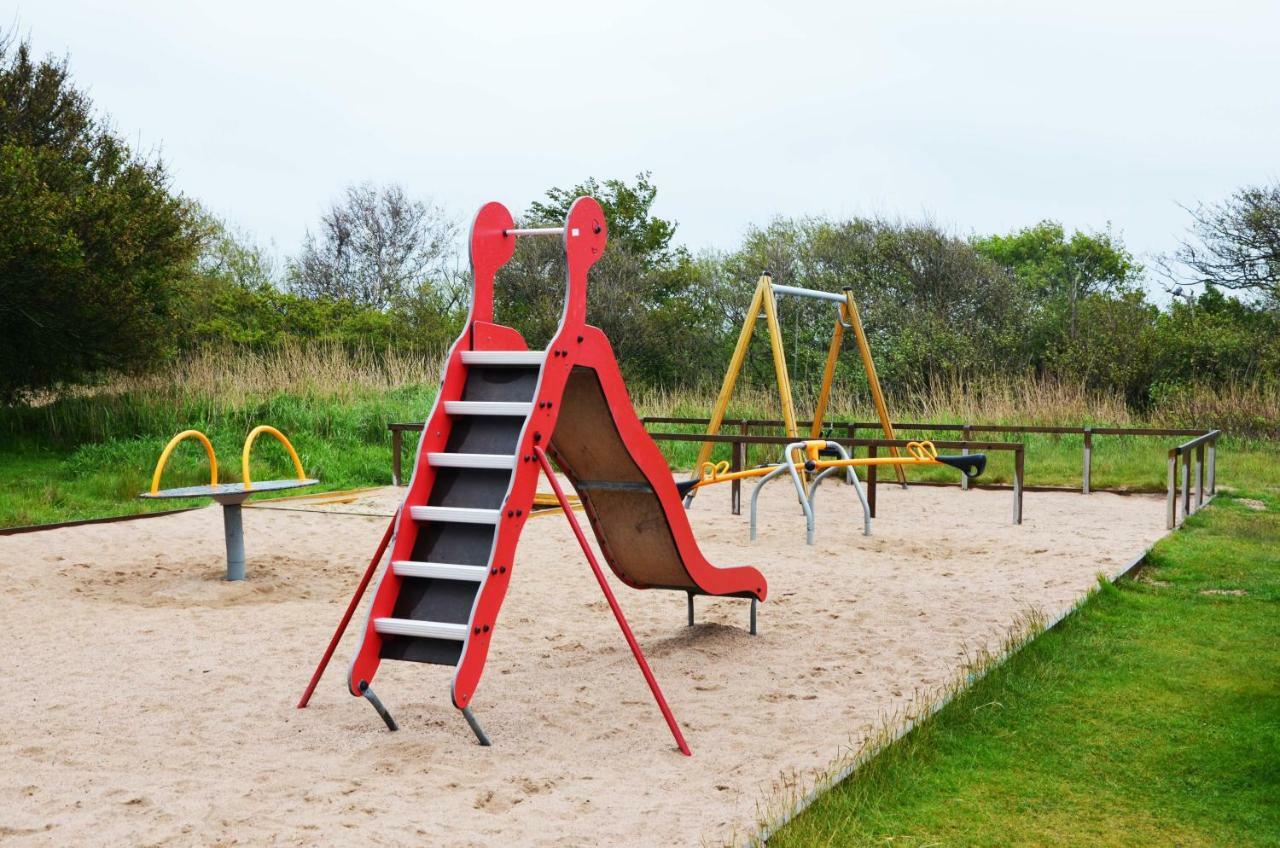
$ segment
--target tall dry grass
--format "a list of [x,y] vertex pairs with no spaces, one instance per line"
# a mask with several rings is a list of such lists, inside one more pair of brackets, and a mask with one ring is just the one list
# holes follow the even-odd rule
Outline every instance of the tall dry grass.
[[1273,439],[1280,438],[1280,385],[1256,382],[1235,382],[1218,385],[1196,385],[1176,387],[1159,391],[1153,410],[1153,419],[1160,425],[1174,427],[1188,427],[1211,426],[1232,434],[1249,437]]
[[317,343],[286,346],[268,351],[235,348],[202,351],[186,357],[165,370],[138,376],[122,376],[94,390],[99,397],[124,394],[200,396],[224,408],[237,408],[250,399],[283,393],[346,400],[372,392],[412,385],[434,385],[439,382],[441,357],[394,350],[348,349],[338,345]]
[[[1106,424],[1114,426],[1136,425],[1140,421],[1119,396],[1091,392],[1078,385],[1055,379],[1030,376],[1016,379],[985,378],[973,380],[934,381],[928,389],[896,395],[889,390],[887,399],[891,414],[895,421],[991,423],[1056,424]],[[715,401],[717,389],[636,390],[633,396],[641,415],[693,417],[707,417]],[[827,420],[876,421],[876,410],[865,387],[834,385],[827,411]],[[750,385],[736,390],[730,406],[730,416],[777,420],[781,415],[779,396],[775,388]],[[817,398],[816,392],[794,389],[794,401],[798,418],[812,419]]]
[[[300,413],[335,417],[343,406],[365,405],[370,420],[382,415],[416,420],[424,414],[439,382],[442,356],[392,350],[356,349],[317,343],[292,345],[269,351],[232,348],[199,352],[147,375],[120,376],[97,386],[79,389],[22,406],[0,409],[0,435],[33,437],[63,444],[160,433],[193,421],[215,427],[222,419]],[[1022,377],[936,380],[925,390],[902,393],[886,387],[894,420],[955,423],[1086,424],[1124,426],[1218,427],[1236,435],[1280,437],[1280,387],[1258,383],[1171,388],[1160,392],[1154,407],[1141,413],[1131,410],[1120,395],[1094,392],[1060,378]],[[719,386],[668,389],[632,386],[632,396],[640,415],[707,417],[713,406]],[[730,404],[730,416],[775,420],[781,414],[775,387],[742,384]],[[828,409],[828,421],[875,421],[875,411],[864,385],[836,385]],[[812,418],[817,392],[813,386],[795,386],[796,412],[801,419]]]
[[[386,399],[406,391],[433,396],[440,379],[440,357],[393,350],[347,349],[337,345],[317,343],[286,346],[268,351],[234,348],[197,352],[163,369],[144,375],[121,375],[93,387],[83,387],[18,407],[0,409],[0,434],[65,445],[157,434],[191,426],[215,427],[249,417],[261,418],[334,415],[340,408],[361,405],[384,406]],[[404,415],[388,407],[386,416]],[[416,411],[420,402],[408,405]]]

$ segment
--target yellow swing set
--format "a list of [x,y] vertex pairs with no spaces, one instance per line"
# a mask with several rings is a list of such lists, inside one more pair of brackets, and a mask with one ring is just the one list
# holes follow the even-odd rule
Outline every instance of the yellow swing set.
[[[846,330],[852,330],[867,377],[872,398],[886,439],[896,439],[867,340],[851,290],[846,287],[841,294],[775,284],[769,271],[765,271],[759,279],[707,428],[707,436],[719,433],[738,378],[743,366],[756,323],[763,313],[768,331],[785,432],[793,440],[800,438],[777,312],[776,297],[781,294],[828,301],[837,304],[837,313],[809,436],[810,440],[820,438],[824,419],[830,399],[833,377]],[[702,481],[704,467],[709,464],[714,443],[703,442],[690,479]],[[899,484],[906,486],[902,462],[886,462],[894,466]],[[896,448],[891,448],[892,458],[901,456]]]

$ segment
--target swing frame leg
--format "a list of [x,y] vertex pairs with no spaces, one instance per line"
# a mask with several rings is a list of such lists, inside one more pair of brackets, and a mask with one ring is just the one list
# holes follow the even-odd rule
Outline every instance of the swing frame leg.
[[563,493],[546,453],[541,447],[535,446],[533,451],[551,485],[558,502],[584,554],[645,679],[682,754],[691,757],[691,752],[638,643],[631,630],[573,512],[572,507]]
[[[349,603],[345,612],[307,686],[296,708],[303,709],[307,707],[308,703],[332,656],[375,572],[393,536],[399,513],[398,509],[387,527],[375,553],[364,573],[358,586]],[[376,708],[380,706],[375,697],[369,698]],[[380,716],[384,710],[379,710]]]

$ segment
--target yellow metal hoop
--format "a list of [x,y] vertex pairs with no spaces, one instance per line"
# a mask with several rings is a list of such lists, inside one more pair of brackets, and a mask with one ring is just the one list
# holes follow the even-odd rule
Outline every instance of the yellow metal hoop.
[[209,460],[211,477],[210,486],[217,486],[218,470],[215,452],[210,440],[201,432],[197,430],[185,430],[173,437],[164,449],[160,457],[153,475],[150,491],[152,495],[157,494],[163,470],[172,452],[179,443],[188,438],[197,438],[203,445]]
[[721,475],[728,473],[730,466],[730,461],[722,461],[718,463],[708,461],[703,463],[701,470],[701,481],[705,483],[715,483]]
[[250,474],[250,455],[253,444],[258,435],[265,432],[273,436],[285,446],[294,464],[298,480],[305,480],[306,476],[301,462],[297,453],[287,438],[277,429],[268,425],[259,425],[252,430],[246,438],[242,452],[242,477],[245,491],[251,490],[252,486]]
[[930,440],[918,442],[913,441],[908,444],[907,449],[908,454],[913,458],[917,460],[934,460],[938,455],[937,449]]

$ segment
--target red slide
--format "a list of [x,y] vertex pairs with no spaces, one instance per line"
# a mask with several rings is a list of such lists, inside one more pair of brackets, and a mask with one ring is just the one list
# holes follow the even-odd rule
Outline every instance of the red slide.
[[[406,660],[455,666],[451,697],[483,744],[488,742],[470,710],[512,571],[516,545],[532,506],[541,469],[534,448],[543,449],[574,484],[608,565],[627,586],[749,598],[753,605],[767,596],[763,574],[751,567],[718,568],[707,562],[698,548],[669,467],[635,414],[610,343],[601,330],[585,324],[588,269],[602,256],[607,240],[604,212],[593,198],[579,198],[570,209],[563,229],[518,230],[508,210],[496,202],[481,207],[471,230],[471,255],[475,289],[468,323],[449,354],[440,391],[425,426],[411,480],[394,529],[390,564],[382,575],[348,680],[351,693],[369,698],[391,727],[395,725],[369,687],[382,659]],[[512,257],[518,237],[555,234],[563,239],[567,263],[567,301],[559,329],[545,351],[530,351],[518,331],[492,322],[494,274]]]

